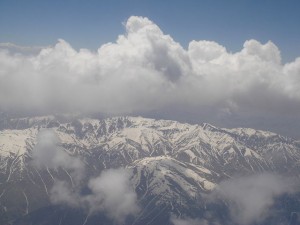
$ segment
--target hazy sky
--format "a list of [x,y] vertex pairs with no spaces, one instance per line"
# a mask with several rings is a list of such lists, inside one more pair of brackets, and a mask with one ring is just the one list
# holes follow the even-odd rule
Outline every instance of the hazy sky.
[[58,38],[66,39],[74,48],[87,48],[95,50],[102,44],[116,39],[119,34],[123,33],[124,29],[121,23],[126,21],[132,15],[147,17],[160,26],[162,30],[186,47],[191,40],[208,40],[215,41],[223,45],[230,51],[234,52],[240,50],[245,40],[254,39],[263,42],[271,40],[280,48],[284,61],[290,61],[300,55],[300,31],[299,27],[300,15],[300,0],[186,0],[168,0],[164,1],[158,0],[147,1],[143,0],[91,0],[87,1],[79,0],[25,0],[0,0],[0,42],[11,42],[19,45],[40,46],[54,45]]
[[115,115],[140,115],[158,118],[175,119],[185,122],[209,122],[218,126],[231,127],[243,126],[274,131],[299,138],[300,134],[300,1],[255,1],[257,0],[219,1],[92,1],[32,1],[0,0],[0,111],[44,111],[48,112],[71,111],[99,112]]

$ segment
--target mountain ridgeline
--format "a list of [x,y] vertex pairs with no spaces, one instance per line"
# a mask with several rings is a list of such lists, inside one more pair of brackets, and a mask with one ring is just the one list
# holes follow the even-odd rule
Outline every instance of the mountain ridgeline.
[[[300,144],[295,140],[270,132],[246,128],[226,129],[213,126],[209,124],[193,125],[180,123],[175,121],[150,119],[139,117],[117,117],[100,120],[80,117],[54,116],[4,119],[0,123],[0,224],[27,225],[31,224],[84,225],[108,224],[159,225],[172,224],[176,225],[189,224],[243,224],[247,225],[272,224],[299,224],[298,214],[300,210],[299,187],[298,183],[300,168]],[[258,196],[259,200],[251,205],[247,204]]]

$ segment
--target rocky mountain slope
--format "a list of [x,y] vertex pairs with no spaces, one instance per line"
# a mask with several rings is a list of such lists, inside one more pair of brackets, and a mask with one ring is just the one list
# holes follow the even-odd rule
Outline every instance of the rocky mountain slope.
[[[174,121],[149,119],[138,117],[117,117],[99,120],[86,118],[65,116],[46,116],[38,117],[11,119],[2,119],[0,125],[0,224],[69,224],[74,213],[79,219],[71,224],[100,224],[120,223],[125,224],[163,224],[172,223],[171,215],[181,218],[190,217],[207,217],[208,212],[217,218],[221,218],[228,214],[226,210],[226,202],[212,203],[206,198],[222,181],[238,176],[269,172],[274,172],[285,175],[297,177],[300,170],[300,146],[298,141],[270,132],[244,128],[228,129],[218,128],[208,124],[195,125],[185,124]],[[53,204],[52,194],[54,185],[57,180],[66,181],[74,190],[78,186],[84,196],[84,190],[90,191],[86,184],[90,178],[97,176],[103,171],[121,167],[130,172],[130,182],[136,195],[140,210],[136,214],[128,216],[126,220],[110,222],[103,212],[90,215],[82,209],[79,214],[74,207],[69,207],[62,204]],[[54,146],[58,146],[66,160],[55,164],[48,164],[47,157],[51,159],[52,155],[47,155],[45,160],[36,164],[37,156],[38,134],[44,130],[50,130],[58,138]],[[77,183],[76,170],[80,167],[74,164],[74,157],[84,165],[84,175]],[[298,201],[294,199],[293,205],[286,211],[287,219],[292,211],[298,209]],[[43,211],[47,212],[48,223],[36,215],[43,215]],[[56,222],[53,218],[60,218]],[[72,157],[71,162],[68,157]]]

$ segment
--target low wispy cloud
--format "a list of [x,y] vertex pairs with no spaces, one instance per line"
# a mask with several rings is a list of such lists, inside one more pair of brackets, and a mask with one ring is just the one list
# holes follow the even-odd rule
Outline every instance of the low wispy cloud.
[[104,212],[107,217],[112,219],[117,224],[122,224],[128,215],[136,215],[140,209],[137,203],[137,196],[131,183],[130,182],[130,173],[124,169],[109,169],[102,172],[99,177],[89,179],[88,186],[90,193],[85,195],[80,194],[80,189],[75,187],[71,187],[70,184],[64,181],[59,181],[55,182],[50,194],[51,203],[65,205],[74,208],[80,208],[86,211],[88,215],[91,215]]
[[31,55],[35,55],[39,54],[39,52],[46,46],[23,46],[8,42],[2,43],[4,42],[0,43],[0,49],[2,50],[6,50],[12,53],[27,55],[27,56]]
[[203,223],[201,224],[200,221],[195,219],[182,219],[174,217],[171,217],[171,223],[174,225],[202,225],[202,224],[205,225],[208,223]]
[[51,169],[57,169],[61,168],[69,170],[71,174],[75,181],[81,180],[84,173],[84,166],[83,162],[79,159],[75,157],[69,155],[61,146],[60,141],[58,137],[54,131],[49,129],[40,130],[37,136],[37,143],[34,148],[32,152],[32,164],[37,167],[41,169],[45,167]]
[[228,202],[231,218],[235,223],[243,225],[254,224],[261,222],[272,215],[272,210],[271,210],[276,198],[282,195],[296,192],[299,185],[295,180],[288,177],[284,177],[279,175],[267,173],[263,173],[244,177],[234,178],[221,182],[218,187],[212,195],[212,199],[224,199]]
[[221,225],[217,222],[209,222],[208,220],[204,219],[200,219],[184,218],[178,218],[175,216],[171,216],[170,221],[172,225]]
[[[109,169],[104,171],[97,177],[92,178],[88,180],[86,185],[82,183],[85,172],[85,167],[81,160],[68,154],[60,145],[59,139],[54,131],[49,129],[47,130],[41,130],[38,134],[37,139],[37,143],[33,150],[33,156],[32,165],[36,166],[39,170],[45,168],[52,169],[57,169],[62,168],[71,171],[70,175],[76,182],[71,184],[63,180],[56,179],[49,193],[51,202],[54,204],[62,204],[74,208],[83,208],[89,215],[100,212],[104,213],[118,224],[122,224],[128,215],[133,215],[139,212],[139,207],[137,204],[137,196],[130,180],[131,174],[128,170],[120,168],[118,169]],[[90,191],[90,193],[83,195],[81,192],[81,188],[86,186]]]
[[85,200],[88,202],[91,213],[95,212],[102,211],[106,212],[109,217],[114,219],[121,224],[128,215],[135,215],[139,210],[137,203],[137,196],[130,181],[130,174],[127,170],[123,169],[108,169],[110,170],[103,171],[100,176],[90,180],[88,185],[92,193],[91,195],[85,197]]
[[[231,178],[220,183],[217,186],[212,192],[205,197],[207,203],[214,205],[214,208],[208,209],[217,214],[211,214],[210,211],[206,211],[206,214],[201,218],[176,217],[173,214],[170,218],[170,223],[174,225],[206,225],[237,224],[241,225],[264,224],[271,218],[275,219],[278,213],[278,210],[273,210],[279,197],[283,195],[291,195],[297,193],[299,186],[299,180],[294,178],[266,172],[261,174],[246,175],[242,177]],[[224,203],[222,211],[222,217],[219,217],[221,213],[216,211],[220,202]],[[292,219],[290,218],[285,221],[281,219],[277,224],[291,224]],[[228,209],[229,214],[225,213]],[[297,220],[296,216],[293,220]],[[272,224],[276,221],[272,220]]]
[[65,181],[57,180],[54,183],[53,187],[51,188],[50,195],[50,201],[54,204],[58,205],[60,204],[68,206],[72,208],[80,208],[81,206],[81,197],[76,189],[73,188],[75,187],[71,187],[69,183]]

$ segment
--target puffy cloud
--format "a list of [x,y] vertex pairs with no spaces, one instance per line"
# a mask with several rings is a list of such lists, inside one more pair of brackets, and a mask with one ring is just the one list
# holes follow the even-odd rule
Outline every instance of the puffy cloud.
[[219,197],[228,201],[232,219],[235,223],[244,225],[256,223],[262,221],[271,215],[270,208],[274,203],[274,199],[282,194],[295,192],[297,184],[290,178],[284,177],[277,175],[268,173],[259,174],[245,177],[234,178],[221,182],[218,187],[213,194],[213,198]]
[[299,87],[300,83],[300,57],[299,57],[293,62],[289,63],[285,65],[283,69],[284,77],[282,77],[282,82],[284,82],[284,90],[287,95],[292,99],[298,100],[300,97],[300,91]]
[[195,65],[208,62],[218,58],[227,53],[226,48],[213,41],[192,41],[189,43],[188,52],[191,60],[195,62]]
[[280,52],[276,45],[270,41],[269,41],[264,45],[255,40],[249,40],[244,43],[244,48],[242,52],[246,54],[247,55],[253,55],[253,56],[258,58],[263,61],[272,62],[276,64],[280,64],[281,63],[281,59]]
[[298,113],[300,109],[300,89],[299,74],[300,62],[299,58],[292,62],[282,65],[279,48],[269,40],[265,45],[255,40],[246,41],[241,51],[234,53],[228,52],[224,46],[212,41],[191,41],[187,50],[169,36],[163,33],[159,27],[147,18],[131,16],[125,24],[126,32],[118,37],[116,41],[102,45],[96,52],[85,49],[76,50],[64,40],[59,40],[55,46],[43,48],[37,55],[17,54],[8,48],[0,47],[0,110],[19,111],[74,111],[99,112],[117,114],[150,114],[154,112],[158,116],[164,113],[166,109],[172,107],[173,111],[181,111],[189,112],[197,117],[202,116],[203,120],[211,121],[212,115],[222,116],[220,121],[228,121],[232,115],[246,119],[263,117],[267,115],[275,121],[280,121],[288,115],[299,119]]

